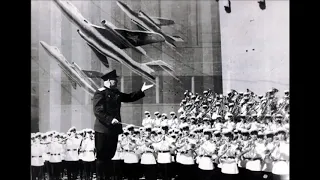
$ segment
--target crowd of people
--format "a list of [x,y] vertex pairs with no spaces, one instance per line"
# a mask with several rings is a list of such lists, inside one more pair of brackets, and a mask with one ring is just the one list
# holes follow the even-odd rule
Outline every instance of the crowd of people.
[[[245,179],[249,180],[270,179],[289,179],[289,116],[290,112],[289,103],[289,91],[285,91],[282,96],[277,89],[273,88],[263,95],[257,95],[248,89],[245,93],[232,90],[225,95],[215,93],[209,89],[200,94],[186,91],[178,112],[170,112],[168,117],[167,113],[154,112],[154,117],[149,111],[145,111],[145,117],[142,121],[142,126],[130,125],[123,127],[123,133],[119,134],[117,150],[112,160],[113,165],[109,172],[114,180],[125,179],[141,179],[154,180],[158,179],[169,180],[173,179],[178,180]],[[31,156],[32,178],[37,180],[46,178],[53,179],[61,179],[65,176],[69,179],[94,179],[96,174],[95,161],[95,145],[94,132],[91,128],[78,131],[75,127],[71,127],[66,134],[53,131],[43,133],[39,132],[31,135]]]

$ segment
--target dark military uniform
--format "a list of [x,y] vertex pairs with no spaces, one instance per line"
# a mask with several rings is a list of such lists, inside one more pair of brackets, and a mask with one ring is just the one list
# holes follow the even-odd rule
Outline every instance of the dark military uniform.
[[115,153],[117,145],[118,139],[118,135],[122,133],[122,124],[113,124],[111,123],[114,118],[121,122],[120,111],[121,106],[121,102],[132,102],[141,99],[146,95],[141,90],[128,94],[123,93],[116,89],[102,88],[97,91],[94,95],[93,100],[93,109],[96,119],[94,126],[95,134],[95,143],[97,155],[97,172],[98,178],[103,179],[104,176],[108,177],[110,174],[108,170],[111,164],[111,160]]

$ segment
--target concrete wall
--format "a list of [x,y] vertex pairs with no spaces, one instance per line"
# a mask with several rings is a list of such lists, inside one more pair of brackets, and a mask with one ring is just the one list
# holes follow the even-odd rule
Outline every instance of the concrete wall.
[[219,4],[220,14],[221,40],[223,81],[223,87],[224,93],[232,88],[240,91],[244,91],[248,88],[256,93],[261,94],[274,87],[280,90],[282,95],[284,90],[289,88],[289,1],[285,0],[277,1],[270,1],[266,0],[266,9],[262,11],[259,7],[257,1],[249,1],[233,0],[231,3],[231,13],[227,14],[224,9],[222,0]]
[[[109,69],[103,66],[96,56],[76,32],[77,27],[71,23],[52,1],[44,0],[32,1],[31,11],[32,21],[32,42],[31,46],[32,80],[31,84],[32,92],[32,131],[46,131],[50,130],[65,131],[72,126],[79,128],[92,128],[95,119],[92,112],[92,106],[90,98],[81,88],[73,89],[66,76],[54,60],[44,50],[39,43],[40,39],[59,48],[67,60],[76,62],[82,69],[95,70],[105,73],[115,68],[124,81],[122,88],[124,93],[139,89],[145,80],[131,72],[124,66],[111,60]],[[144,110],[167,112],[177,109],[177,104],[181,99],[185,89],[191,90],[191,78],[195,78],[195,92],[201,92],[205,89],[210,88],[222,93],[222,81],[220,39],[219,10],[217,2],[208,0],[181,0],[177,1],[145,0],[122,0],[135,10],[141,10],[152,16],[164,17],[172,19],[177,23],[173,26],[163,27],[163,30],[169,34],[181,36],[186,42],[178,44],[177,50],[182,57],[163,43],[148,45],[143,47],[152,59],[160,59],[173,66],[183,83],[181,86],[165,73],[159,73],[159,104],[156,104],[155,88],[147,92],[144,99],[131,104],[124,105],[122,109],[122,121],[140,125]],[[116,5],[115,0],[93,1],[71,1],[91,23],[99,25],[102,20],[106,19],[121,28],[136,29],[129,19]],[[148,62],[145,58],[134,52],[127,50],[128,55],[138,62]]]

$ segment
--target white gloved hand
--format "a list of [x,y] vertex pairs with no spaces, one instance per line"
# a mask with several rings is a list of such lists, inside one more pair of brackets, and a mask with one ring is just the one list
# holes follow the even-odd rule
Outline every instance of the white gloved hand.
[[111,123],[114,124],[118,124],[120,122],[118,120],[114,118]]
[[145,81],[141,89],[142,93],[143,92],[148,89],[154,86],[153,84],[149,85],[146,85]]

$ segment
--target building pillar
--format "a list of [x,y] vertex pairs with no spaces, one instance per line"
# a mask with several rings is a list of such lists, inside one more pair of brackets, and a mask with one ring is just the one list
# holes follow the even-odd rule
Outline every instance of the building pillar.
[[159,104],[159,76],[156,76],[156,104]]
[[195,93],[195,85],[194,76],[192,76],[191,79],[191,92],[194,93]]

